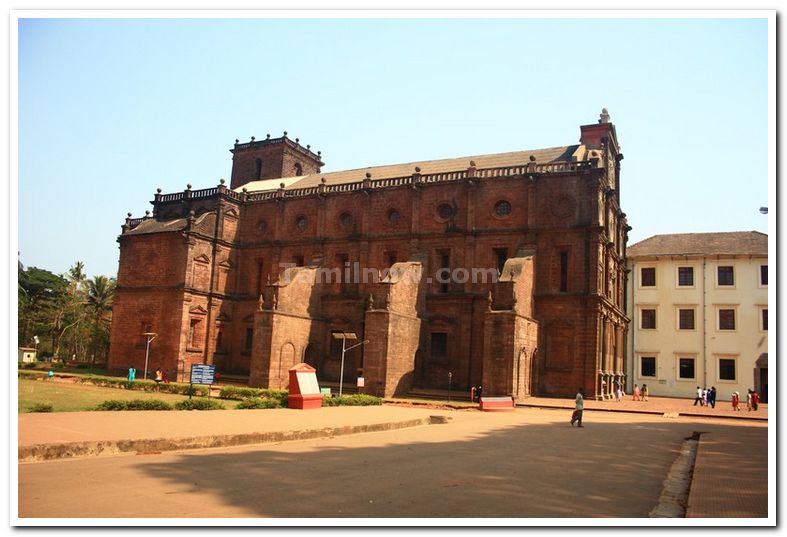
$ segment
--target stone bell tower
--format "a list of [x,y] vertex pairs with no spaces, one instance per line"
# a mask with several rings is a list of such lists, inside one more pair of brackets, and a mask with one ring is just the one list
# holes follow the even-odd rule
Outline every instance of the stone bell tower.
[[304,147],[300,145],[298,137],[293,141],[287,137],[286,130],[280,138],[271,138],[268,133],[266,139],[257,141],[253,136],[249,142],[241,143],[237,140],[231,152],[233,156],[233,162],[230,188],[234,189],[253,181],[305,175],[319,173],[321,168],[324,164],[321,160],[320,152],[313,153],[308,145]]

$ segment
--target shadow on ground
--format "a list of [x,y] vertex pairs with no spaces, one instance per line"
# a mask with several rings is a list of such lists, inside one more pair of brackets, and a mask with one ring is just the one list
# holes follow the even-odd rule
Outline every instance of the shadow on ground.
[[[767,428],[637,417],[625,422],[613,416],[587,417],[584,429],[569,427],[566,411],[541,411],[536,421],[525,415],[520,418],[482,418],[404,430],[273,445],[131,457],[100,458],[20,465],[20,516],[37,517],[450,517],[646,517],[658,502],[663,481],[685,438],[695,431],[725,433],[730,442],[767,442]],[[761,462],[736,460],[734,464],[760,464],[752,473],[762,472]]]

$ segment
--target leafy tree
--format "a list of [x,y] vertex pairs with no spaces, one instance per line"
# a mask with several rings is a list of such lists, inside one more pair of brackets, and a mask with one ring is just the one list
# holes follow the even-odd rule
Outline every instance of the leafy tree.
[[68,284],[64,279],[46,270],[35,267],[28,267],[25,271],[20,267],[18,274],[19,313],[19,344],[29,345],[32,341],[33,336],[39,334],[48,334],[53,336],[59,310],[67,291]]
[[108,350],[112,300],[116,283],[114,278],[99,275],[89,280],[86,276],[83,262],[78,261],[63,275],[59,276],[45,270],[34,267],[24,268],[20,261],[18,268],[19,322],[18,330],[20,345],[33,345],[33,335],[40,335],[42,343],[38,351],[50,352],[58,357],[63,350],[66,358],[73,356],[83,360],[89,357],[93,362],[97,358],[106,358]]

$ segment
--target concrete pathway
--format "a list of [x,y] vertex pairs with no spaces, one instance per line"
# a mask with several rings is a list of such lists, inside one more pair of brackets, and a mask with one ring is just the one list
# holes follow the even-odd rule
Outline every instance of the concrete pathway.
[[286,409],[199,411],[150,411],[38,413],[18,414],[18,447],[20,460],[42,460],[128,453],[172,451],[172,450],[256,444],[370,432],[422,425],[428,422],[431,411],[423,408],[400,408],[392,406],[363,407],[328,407],[303,411]]
[[[569,427],[569,410],[525,408],[499,413],[391,406],[377,407],[337,407],[312,410],[236,410],[201,412],[100,412],[19,415],[19,451],[43,444],[144,442],[153,439],[229,438],[258,433],[258,445],[202,449],[194,442],[188,451],[127,450],[141,456],[72,458],[19,464],[19,517],[374,517],[510,517],[527,519],[531,517],[646,517],[659,500],[663,481],[685,438],[702,431],[687,517],[767,516],[767,422],[747,419],[667,418],[657,414],[586,411],[584,429]],[[449,416],[448,423],[428,425],[432,415]]]

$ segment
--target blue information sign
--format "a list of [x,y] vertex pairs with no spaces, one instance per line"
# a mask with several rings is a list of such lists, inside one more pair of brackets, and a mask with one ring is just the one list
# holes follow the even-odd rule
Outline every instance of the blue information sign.
[[209,385],[214,383],[215,365],[197,364],[191,364],[191,373],[190,382],[193,384],[207,384]]

